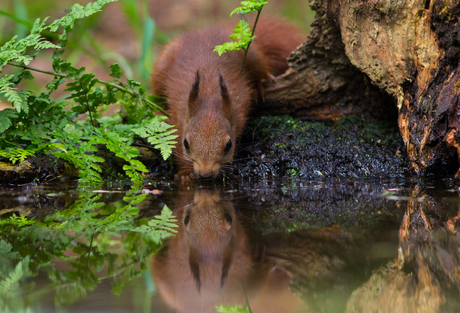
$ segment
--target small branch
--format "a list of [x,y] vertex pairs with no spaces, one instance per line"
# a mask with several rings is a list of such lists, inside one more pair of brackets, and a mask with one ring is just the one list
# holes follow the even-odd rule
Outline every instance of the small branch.
[[22,65],[8,62],[7,64],[13,66],[23,68],[25,69],[34,71],[50,75],[66,78],[68,78],[68,76],[64,74],[58,73],[42,70],[35,68],[30,67],[26,65]]
[[[256,26],[257,25],[260,14],[263,7],[263,6],[259,9],[261,10],[257,10],[258,13],[257,14],[252,31],[251,36],[252,37],[253,37],[255,32]],[[243,58],[242,65],[240,73],[240,76],[242,72],[243,72],[245,60],[251,43],[249,43],[246,49],[244,49],[245,52]]]
[[[167,112],[162,108],[153,102],[147,99],[144,99],[139,96],[139,94],[120,85],[110,82],[102,80],[95,78],[96,79],[98,83],[108,85],[113,87],[121,91],[129,94],[134,97],[138,98],[148,104],[151,108],[155,108],[156,109],[167,116]],[[55,72],[52,72],[30,67],[26,65],[17,64],[8,62],[8,66],[9,65],[22,68],[29,70],[46,74],[60,77],[64,78],[73,79],[73,78],[67,76],[67,75]]]
[[153,107],[167,116],[168,116],[166,111],[162,108],[153,102],[147,99],[144,99],[140,98],[139,94],[136,93],[124,87],[111,82],[104,81],[99,79],[97,79],[99,83],[109,85],[119,90],[127,93],[135,97],[139,98],[143,101],[144,101],[151,107]]

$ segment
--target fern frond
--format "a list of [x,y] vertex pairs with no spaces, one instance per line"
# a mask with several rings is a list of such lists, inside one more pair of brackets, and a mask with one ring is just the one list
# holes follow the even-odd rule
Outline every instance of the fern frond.
[[0,76],[0,97],[5,99],[8,101],[14,106],[18,113],[22,110],[26,113],[28,113],[28,108],[26,99],[30,92],[28,91],[15,91],[14,85],[11,81],[15,76],[11,74],[9,75]]
[[14,164],[19,161],[20,164],[22,162],[29,157],[34,155],[36,152],[36,150],[27,150],[19,148],[13,148],[15,149],[11,149],[8,151],[4,150],[0,150],[0,157],[3,157],[8,158],[11,163]]
[[12,125],[12,121],[10,120],[17,118],[17,111],[13,109],[8,108],[1,111],[0,112],[0,134],[2,134],[6,130]]
[[149,120],[143,120],[140,127],[131,129],[134,133],[143,138],[146,138],[149,143],[153,145],[157,149],[159,149],[162,156],[165,160],[172,154],[173,147],[177,143],[173,140],[179,136],[172,134],[177,130],[172,128],[171,130],[172,126],[168,124],[163,120],[167,118],[163,116],[156,116]]
[[264,5],[268,3],[266,0],[251,0],[249,1],[243,1],[240,3],[242,6],[235,9],[231,12],[230,17],[234,14],[247,14],[257,10],[257,11],[261,10]]
[[154,242],[157,244],[161,244],[164,240],[168,238],[173,234],[178,232],[174,228],[178,227],[176,223],[177,221],[174,216],[171,210],[165,205],[162,210],[161,215],[156,216],[148,222],[148,225],[143,225],[134,229],[133,231],[142,233],[150,238]]
[[11,244],[7,243],[5,240],[1,239],[0,240],[0,254],[3,258],[10,259],[14,259],[20,256],[18,252],[11,252],[12,248],[13,248]]
[[234,33],[228,37],[233,40],[238,40],[231,42],[227,42],[221,45],[215,46],[213,51],[218,53],[220,57],[224,53],[231,51],[238,50],[242,49],[245,50],[255,38],[255,36],[251,36],[252,32],[251,28],[248,22],[244,20],[240,20],[237,24],[232,32]]
[[17,264],[14,270],[10,272],[8,276],[4,278],[0,281],[0,294],[7,297],[11,297],[19,288],[19,282],[25,277],[26,277],[30,274],[28,269],[30,260],[28,255],[21,261]]

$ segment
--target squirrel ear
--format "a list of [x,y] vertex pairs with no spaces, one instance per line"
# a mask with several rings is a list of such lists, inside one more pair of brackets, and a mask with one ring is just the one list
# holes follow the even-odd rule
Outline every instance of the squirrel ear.
[[232,113],[231,109],[232,109],[230,96],[229,95],[228,89],[220,72],[219,70],[219,83],[221,94],[223,106],[223,109],[224,117],[230,120],[231,118]]
[[199,71],[198,69],[195,76],[195,80],[190,91],[188,103],[188,114],[189,118],[195,115],[198,109],[197,98],[198,98],[200,79]]
[[192,248],[189,253],[189,263],[192,275],[195,281],[198,293],[200,293],[201,286],[200,271],[199,266],[198,255],[197,251],[193,248]]
[[220,281],[221,289],[222,289],[227,279],[232,263],[232,259],[233,257],[232,252],[234,248],[234,244],[233,237],[232,237],[231,241],[227,247],[225,248],[223,258],[223,263],[221,276]]

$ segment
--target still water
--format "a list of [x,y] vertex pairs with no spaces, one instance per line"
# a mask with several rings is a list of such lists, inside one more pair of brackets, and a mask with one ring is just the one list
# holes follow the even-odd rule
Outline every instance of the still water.
[[459,189],[454,181],[425,182],[421,181],[352,181],[348,180],[308,181],[291,181],[235,182],[224,185],[179,185],[151,182],[140,188],[131,188],[120,183],[111,183],[102,187],[71,185],[6,187],[0,188],[0,312],[318,312],[460,312],[459,222]]

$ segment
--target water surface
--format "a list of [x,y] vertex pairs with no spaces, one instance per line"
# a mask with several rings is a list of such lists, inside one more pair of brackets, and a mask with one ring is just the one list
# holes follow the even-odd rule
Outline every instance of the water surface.
[[288,181],[238,182],[216,185],[212,184],[176,185],[169,183],[146,183],[144,190],[134,189],[120,183],[111,183],[101,187],[68,185],[1,188],[0,192],[1,234],[0,249],[1,277],[0,309],[4,312],[215,312],[217,305],[249,307],[254,312],[454,312],[460,308],[459,293],[458,188],[452,180],[433,183],[417,181],[352,181],[348,180],[302,181],[292,179]]

